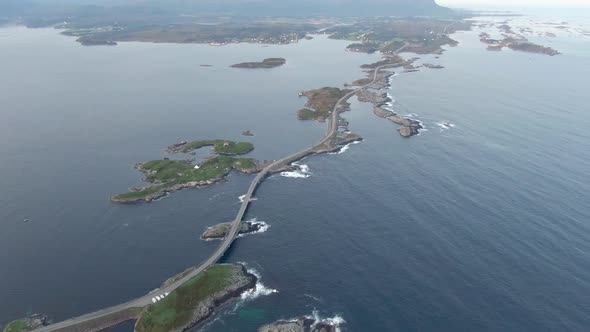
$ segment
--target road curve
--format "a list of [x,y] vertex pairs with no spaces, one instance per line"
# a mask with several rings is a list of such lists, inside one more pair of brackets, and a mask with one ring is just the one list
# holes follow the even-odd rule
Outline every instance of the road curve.
[[[251,183],[241,205],[236,217],[233,221],[229,232],[224,239],[222,243],[209,258],[193,269],[181,278],[167,286],[147,294],[141,297],[128,302],[73,318],[33,330],[40,332],[65,331],[74,330],[74,326],[111,315],[132,308],[142,308],[152,303],[152,298],[158,295],[171,292],[190,279],[202,272],[222,258],[235,239],[239,231],[240,225],[247,210],[254,194],[259,185],[269,173],[284,166],[288,165],[304,157],[313,153],[315,149],[325,144],[335,136],[338,126],[338,110],[343,102],[347,100],[357,92],[366,88],[373,84],[377,80],[379,72],[390,65],[384,65],[374,69],[372,81],[348,93],[337,101],[332,111],[327,132],[323,139],[317,144],[299,152],[295,153],[273,162],[267,166],[260,172],[256,176]],[[405,45],[396,51],[399,52],[408,45]]]

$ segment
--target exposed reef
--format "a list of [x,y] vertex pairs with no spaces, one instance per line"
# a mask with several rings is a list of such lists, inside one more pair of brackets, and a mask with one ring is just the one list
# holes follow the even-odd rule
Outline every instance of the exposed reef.
[[357,91],[356,95],[359,101],[364,102],[368,102],[373,104],[373,110],[374,114],[380,117],[391,121],[401,126],[398,130],[399,134],[403,137],[410,137],[419,134],[419,130],[423,128],[420,122],[416,120],[399,116],[398,114],[390,110],[384,108],[387,104],[392,102],[392,100],[386,92],[378,92],[390,86],[390,79],[395,73],[384,71],[379,74],[377,81],[370,87],[378,91],[364,89]]
[[[209,227],[205,230],[201,236],[201,240],[206,240],[223,239],[229,231],[231,227],[232,222],[228,222],[219,224]],[[238,234],[245,234],[254,233],[260,231],[266,224],[259,222],[246,221],[241,223],[240,228]]]
[[263,326],[258,329],[258,332],[334,332],[338,331],[338,327],[340,322],[336,322],[332,319],[327,319],[319,320],[312,317],[306,316],[287,320],[279,320],[273,323]]

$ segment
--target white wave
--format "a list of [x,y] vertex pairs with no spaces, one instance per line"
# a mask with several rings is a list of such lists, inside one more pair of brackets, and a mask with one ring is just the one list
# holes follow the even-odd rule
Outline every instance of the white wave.
[[410,118],[414,118],[420,116],[416,113],[407,113],[409,114],[405,114],[402,116]]
[[310,319],[314,319],[314,323],[312,325],[312,330],[318,323],[322,322],[334,326],[336,331],[340,332],[340,326],[347,322],[341,317],[342,316],[336,315],[333,317],[326,318],[322,318],[317,310],[314,310],[311,316],[305,316]]
[[297,168],[297,169],[298,170],[281,172],[280,175],[284,177],[295,178],[307,178],[311,176],[310,173],[309,168],[307,165],[303,164],[299,164],[295,162],[291,164]]
[[255,299],[261,296],[266,296],[270,295],[274,293],[278,293],[278,290],[266,287],[261,281],[261,276],[259,272],[252,268],[247,268],[248,272],[256,276],[258,280],[254,288],[244,291],[240,296],[242,301],[247,301]]
[[456,124],[451,123],[447,121],[443,121],[443,122],[436,123],[437,126],[441,128],[441,131],[444,130],[450,129],[456,126],[454,125]]
[[270,225],[263,221],[258,221],[257,218],[254,218],[247,221],[249,222],[260,227],[257,231],[252,232],[245,234],[239,234],[238,237],[243,237],[247,235],[263,233],[267,231],[270,227]]
[[160,201],[164,199],[169,198],[167,197],[171,194],[169,192],[165,192],[162,196],[157,198],[158,199],[152,200],[155,202]]
[[302,295],[309,298],[310,298],[318,302],[322,302],[321,298],[319,298],[310,294],[305,293],[305,294]]
[[[238,197],[240,198],[239,199],[240,203],[243,203],[244,201],[244,197],[245,199],[246,195],[242,195]],[[259,200],[255,197],[251,197],[250,201],[254,201]]]
[[343,146],[340,148],[341,149],[335,152],[331,152],[327,154],[334,155],[343,154],[345,152],[349,149],[350,144],[347,144]]
[[333,155],[342,154],[347,151],[350,147],[350,145],[356,144],[360,144],[360,141],[354,141],[352,142],[347,144],[341,147],[339,151],[335,152],[328,153],[328,154]]

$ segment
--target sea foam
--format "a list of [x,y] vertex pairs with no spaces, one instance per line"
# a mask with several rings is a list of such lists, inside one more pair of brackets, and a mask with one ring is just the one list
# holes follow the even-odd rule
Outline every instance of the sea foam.
[[306,316],[306,318],[313,319],[314,323],[312,324],[312,328],[316,326],[318,323],[323,322],[331,325],[334,326],[336,331],[339,332],[341,331],[340,326],[346,323],[344,319],[341,316],[337,315],[327,318],[323,318],[319,315],[319,311],[318,310],[314,310],[310,316]]
[[[253,300],[261,296],[266,296],[270,295],[274,293],[278,293],[278,290],[266,287],[261,281],[261,276],[259,272],[252,268],[247,267],[247,271],[256,276],[258,280],[254,288],[247,290],[242,293],[240,297],[242,302]],[[246,265],[244,262],[240,264]]]
[[[244,199],[246,195],[243,195],[239,196],[239,200],[241,204],[242,203],[244,202]],[[255,197],[251,197],[250,201],[255,201],[258,199]]]
[[280,175],[284,177],[295,178],[307,178],[311,176],[308,165],[303,164],[299,164],[295,162],[291,164],[297,168],[297,169],[293,171],[289,171],[281,172]]
[[441,128],[441,131],[453,128],[454,126],[455,128],[455,124],[451,123],[447,121],[443,121],[443,122],[436,123],[437,126]]
[[247,221],[248,222],[249,222],[260,227],[257,231],[252,232],[245,234],[240,234],[236,237],[242,237],[253,234],[258,234],[266,232],[270,227],[270,225],[263,221],[258,221],[257,218],[253,218]]
[[360,144],[360,141],[354,141],[352,142],[347,144],[341,147],[339,151],[329,153],[327,154],[333,155],[342,154],[347,151],[350,147],[350,145],[356,144]]

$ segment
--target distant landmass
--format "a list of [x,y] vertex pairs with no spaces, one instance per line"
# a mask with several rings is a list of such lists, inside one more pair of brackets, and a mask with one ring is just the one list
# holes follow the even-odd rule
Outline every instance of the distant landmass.
[[180,15],[213,16],[223,15],[255,17],[270,16],[278,17],[343,16],[397,16],[442,15],[449,13],[449,9],[437,5],[434,0],[366,0],[362,1],[352,0],[138,0],[134,1],[122,0],[1,0],[0,5],[0,22],[15,17],[32,26],[44,26],[69,21],[84,21],[91,25],[104,24],[109,21],[121,24],[134,24],[163,21],[174,22]]

